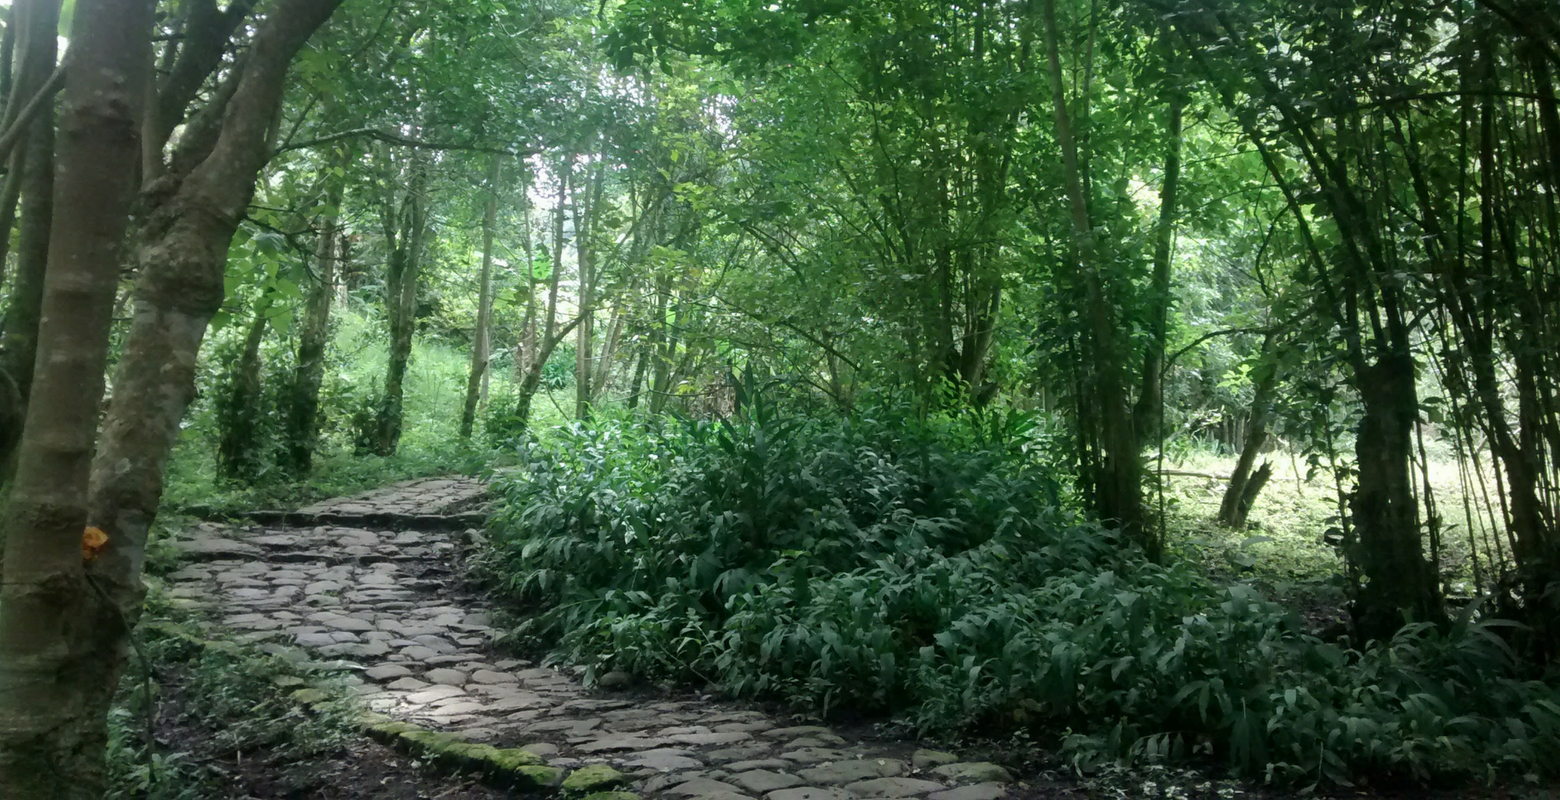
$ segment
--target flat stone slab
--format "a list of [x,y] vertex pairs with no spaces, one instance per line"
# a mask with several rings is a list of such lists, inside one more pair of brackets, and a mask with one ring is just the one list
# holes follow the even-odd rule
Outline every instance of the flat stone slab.
[[673,796],[692,798],[707,798],[711,800],[732,800],[743,797],[751,797],[742,792],[739,788],[731,784],[707,778],[697,778],[677,784],[663,793]]
[[900,775],[906,770],[903,762],[890,759],[862,759],[842,761],[799,771],[798,775],[808,783],[822,785],[844,785],[876,778],[887,778]]
[[1002,783],[988,782],[959,787],[944,791],[932,793],[928,796],[929,800],[997,800],[1005,796],[1008,792],[1008,788]]
[[944,784],[919,779],[895,777],[885,777],[849,784],[845,788],[849,793],[861,798],[898,798],[918,796],[945,789]]
[[776,791],[766,796],[765,800],[856,800],[852,794],[842,789],[836,788],[806,787],[787,789]]
[[956,762],[937,767],[931,770],[931,774],[962,784],[973,784],[993,782],[998,783],[1008,783],[1012,781],[1012,776],[1009,771],[999,765],[988,762]]
[[752,794],[761,795],[774,791],[795,787],[804,783],[802,779],[789,774],[760,769],[753,770],[730,776],[727,780],[731,783]]

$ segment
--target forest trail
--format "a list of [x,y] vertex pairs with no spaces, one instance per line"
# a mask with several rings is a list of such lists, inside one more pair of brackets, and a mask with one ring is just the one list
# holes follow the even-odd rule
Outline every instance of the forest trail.
[[924,798],[928,800],[997,800],[1006,796],[1069,796],[1068,788],[1018,785],[1002,767],[917,748],[914,743],[865,739],[848,729],[818,726],[705,696],[670,697],[587,690],[571,673],[496,653],[489,604],[463,587],[458,574],[461,553],[480,533],[464,524],[477,518],[486,487],[470,478],[415,480],[277,515],[259,515],[257,525],[201,524],[173,538],[187,564],[169,577],[171,595],[204,606],[235,638],[289,658],[337,662],[368,708],[393,720],[459,738],[441,740],[535,753],[533,778],[578,792],[616,788],[669,800],[868,800],[879,798]]

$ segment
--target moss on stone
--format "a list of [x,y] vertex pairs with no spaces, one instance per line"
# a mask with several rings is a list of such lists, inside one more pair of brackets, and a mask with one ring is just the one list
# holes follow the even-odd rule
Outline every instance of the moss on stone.
[[302,688],[291,693],[291,698],[295,701],[302,704],[311,706],[323,703],[330,699],[326,693],[318,689],[312,688]]
[[491,758],[494,764],[503,772],[511,772],[521,767],[530,766],[542,766],[547,762],[541,757],[528,751],[520,749],[502,749],[496,751]]
[[622,785],[628,780],[625,775],[612,767],[604,764],[596,764],[583,767],[572,772],[562,783],[563,791],[570,794],[580,794],[599,793]]
[[547,790],[556,787],[563,781],[563,771],[557,768],[548,766],[521,766],[510,772],[517,787],[538,791]]

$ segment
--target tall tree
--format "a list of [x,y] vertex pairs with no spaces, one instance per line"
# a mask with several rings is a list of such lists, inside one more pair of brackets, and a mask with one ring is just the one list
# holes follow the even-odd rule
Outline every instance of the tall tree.
[[419,280],[428,236],[428,164],[421,152],[413,149],[406,165],[406,185],[403,198],[397,206],[393,174],[388,180],[387,195],[380,207],[381,224],[389,253],[386,267],[385,304],[390,336],[386,374],[376,419],[374,450],[378,455],[393,455],[398,448],[404,425],[404,381],[412,351]]
[[104,792],[107,706],[116,685],[109,663],[128,633],[119,607],[110,600],[88,566],[104,541],[88,537],[87,487],[109,347],[109,332],[131,205],[135,196],[145,84],[149,77],[153,3],[149,0],[78,0],[71,37],[76,59],[66,79],[63,125],[53,218],[38,340],[39,358],[19,454],[20,467],[8,508],[6,559],[0,577],[0,796],[19,798],[94,798]]
[[314,268],[300,328],[296,364],[287,408],[286,463],[294,475],[306,475],[310,470],[319,434],[319,395],[325,372],[325,358],[330,332],[330,313],[335,296],[338,266],[346,247],[341,211],[345,187],[345,171],[350,150],[342,148],[334,151],[318,226],[319,230],[314,253]]
[[[281,0],[267,5],[265,19],[237,30],[248,38],[243,57],[218,79],[202,110],[188,121],[170,159],[155,153],[159,166],[142,168],[144,174],[163,172],[143,193],[133,317],[124,340],[91,471],[88,522],[106,533],[109,545],[89,567],[94,585],[112,606],[111,616],[94,620],[90,653],[73,664],[69,683],[84,688],[86,702],[76,712],[101,740],[107,712],[128,648],[128,629],[139,617],[144,590],[141,578],[147,535],[160,505],[165,469],[194,390],[196,359],[208,324],[224,300],[224,270],[233,235],[252,198],[259,173],[272,155],[271,136],[293,59],[341,0]],[[101,770],[77,772],[63,798],[101,793]],[[56,219],[73,217],[58,200]],[[76,20],[97,17],[78,6]]]
[[1130,538],[1139,542],[1152,554],[1158,553],[1158,544],[1144,520],[1140,453],[1125,382],[1125,361],[1117,331],[1115,311],[1106,292],[1106,279],[1089,205],[1061,62],[1055,0],[1043,0],[1042,8],[1049,81],[1057,142],[1061,150],[1073,238],[1072,254],[1086,290],[1090,387],[1086,401],[1098,408],[1101,458],[1094,482],[1096,512],[1104,519],[1113,522]]
[[[6,189],[9,193],[13,182],[23,198],[15,275],[0,333],[0,482],[13,475],[17,447],[31,391],[52,220],[55,132],[54,103],[48,102],[36,112],[24,145],[16,149]],[[51,70],[55,69],[60,0],[24,0],[13,7],[13,23],[21,28],[13,94],[3,117],[12,125],[17,124],[25,101],[41,92]],[[0,271],[3,267],[10,237],[10,221],[0,218]],[[8,213],[15,208],[15,197],[0,197],[0,213]]]
[[491,358],[491,346],[493,271],[493,251],[502,163],[499,155],[493,155],[490,161],[487,184],[488,192],[483,219],[483,247],[479,281],[478,313],[473,334],[471,362],[461,423],[461,437],[466,440],[471,437],[478,404],[484,392]]

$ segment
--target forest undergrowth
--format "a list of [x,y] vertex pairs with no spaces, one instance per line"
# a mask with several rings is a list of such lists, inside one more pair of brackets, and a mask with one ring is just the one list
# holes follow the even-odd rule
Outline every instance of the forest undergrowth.
[[1025,733],[1056,747],[1067,764],[1083,772],[1126,764],[1199,763],[1286,788],[1389,780],[1535,783],[1552,779],[1560,734],[1560,688],[1507,643],[1514,626],[1467,602],[1446,626],[1411,623],[1389,640],[1353,645],[1306,604],[1343,608],[1343,590],[1317,523],[1326,523],[1326,492],[1288,486],[1290,508],[1254,514],[1251,531],[1196,530],[1186,489],[1171,489],[1168,554],[1158,562],[1082,514],[1064,462],[1065,438],[1041,416],[1015,411],[926,417],[889,404],[836,419],[784,412],[760,401],[729,421],[666,420],[645,426],[606,414],[519,448],[523,469],[498,485],[506,500],[486,570],[523,615],[514,635],[591,669],[717,686],[729,695],[780,700],[822,715],[846,710],[894,717],[926,735]]

